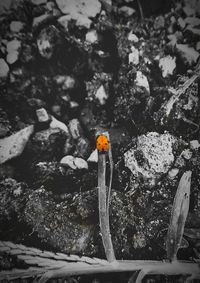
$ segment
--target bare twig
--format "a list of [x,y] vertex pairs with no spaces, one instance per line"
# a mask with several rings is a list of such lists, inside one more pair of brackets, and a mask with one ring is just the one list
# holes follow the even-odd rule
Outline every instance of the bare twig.
[[140,0],[137,0],[138,7],[140,12],[141,20],[144,20],[144,15],[141,3],[140,4]]
[[[0,280],[11,280],[27,278],[35,278],[35,281],[44,282],[51,278],[62,278],[86,274],[110,273],[121,272],[137,272],[137,274],[149,274],[153,275],[157,274],[174,275],[192,275],[192,278],[199,278],[200,274],[199,263],[195,263],[183,261],[168,262],[164,261],[146,261],[138,260],[134,261],[128,260],[116,261],[115,264],[110,264],[108,261],[96,258],[82,257],[75,255],[68,255],[60,253],[55,253],[47,251],[42,251],[38,249],[27,247],[23,245],[17,245],[10,242],[0,242],[0,253],[5,253],[10,255],[14,255],[24,261],[30,268],[24,269],[0,270]],[[144,271],[140,273],[141,269]]]
[[189,79],[180,87],[176,90],[171,88],[171,89],[168,90],[171,91],[173,93],[169,100],[163,103],[160,110],[161,111],[164,113],[163,117],[161,119],[161,123],[163,123],[164,114],[167,118],[169,116],[172,110],[174,105],[181,95],[185,93],[188,88],[195,82],[198,77],[199,79],[199,72],[195,72],[195,74]]
[[190,192],[191,180],[191,176],[192,172],[191,171],[187,171],[182,175],[176,194],[173,205],[170,223],[168,230],[167,240],[166,243],[167,255],[169,260],[176,260],[178,250],[179,250],[184,230],[185,222],[188,214],[189,206]]

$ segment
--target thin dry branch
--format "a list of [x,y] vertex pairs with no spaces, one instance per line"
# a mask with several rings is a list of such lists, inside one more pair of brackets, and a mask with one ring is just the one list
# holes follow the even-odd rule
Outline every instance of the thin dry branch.
[[161,107],[160,111],[163,112],[163,116],[161,119],[161,123],[163,123],[164,116],[168,117],[170,114],[172,110],[174,105],[178,99],[179,99],[181,95],[185,93],[187,90],[199,77],[200,76],[199,71],[196,71],[194,75],[189,79],[180,87],[176,90],[172,88],[169,89],[170,92],[172,92],[172,95],[168,101],[164,102],[162,106]]
[[[14,255],[22,259],[23,255],[23,261],[31,267],[24,269],[19,269],[5,270],[0,272],[0,280],[11,280],[27,278],[34,278],[39,279],[39,282],[45,282],[51,278],[62,278],[79,275],[88,274],[106,273],[125,272],[144,271],[139,274],[154,274],[177,275],[190,275],[194,278],[199,278],[200,274],[200,269],[198,263],[176,261],[171,263],[162,261],[140,261],[142,260],[134,261],[116,261],[113,263],[103,260],[97,258],[81,257],[74,255],[69,256],[61,253],[54,253],[24,246],[22,245],[17,245],[10,242],[0,242],[0,254],[5,254]],[[46,264],[44,265],[45,260]]]

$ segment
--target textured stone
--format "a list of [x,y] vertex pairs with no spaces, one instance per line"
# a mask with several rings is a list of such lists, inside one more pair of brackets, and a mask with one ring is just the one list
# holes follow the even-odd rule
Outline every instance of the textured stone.
[[10,24],[10,28],[11,32],[17,33],[21,31],[24,27],[24,23],[20,21],[12,21]]
[[73,18],[71,15],[66,15],[59,18],[59,20],[58,20],[61,25],[67,30],[68,30],[68,27],[69,21],[74,20],[77,26],[85,27],[85,28],[89,29],[92,23],[92,22],[87,16],[80,14],[75,14],[74,16],[73,14]]
[[73,139],[77,140],[78,139],[82,136],[83,132],[83,131],[81,127],[80,123],[78,119],[73,119],[69,121],[69,130],[73,138]]
[[160,67],[162,71],[162,75],[164,78],[168,76],[173,74],[174,70],[176,67],[176,60],[175,56],[173,59],[169,54],[168,56],[164,57],[159,60],[159,67]]
[[41,108],[36,110],[36,114],[38,118],[38,121],[41,122],[45,122],[49,121],[50,118],[46,110],[47,109]]
[[150,185],[154,185],[157,179],[163,174],[167,173],[174,160],[173,149],[173,144],[176,140],[169,134],[159,134],[155,132],[151,132],[146,135],[139,136],[137,139],[135,148],[132,148],[124,154],[125,162],[125,166],[129,168],[134,176],[140,176]]
[[34,127],[35,126],[31,125],[8,137],[4,138],[0,140],[0,164],[5,162],[18,156],[22,153],[30,137],[34,130]]
[[89,162],[93,162],[97,163],[98,161],[98,152],[96,148],[90,155],[88,159],[86,160]]
[[140,40],[138,38],[134,33],[130,32],[128,36],[128,40],[132,42],[136,43]]
[[39,5],[46,4],[47,0],[31,0],[31,2],[35,5]]
[[1,0],[0,3],[0,15],[1,15],[9,11],[10,7],[11,9],[12,0]]
[[131,50],[133,52],[129,53],[129,64],[132,63],[134,65],[138,65],[139,63],[139,53],[138,49],[137,49],[133,46],[132,45]]
[[86,161],[84,159],[76,157],[74,157],[70,155],[63,157],[60,162],[61,164],[66,165],[71,168],[74,169],[88,169],[88,165]]
[[3,79],[7,77],[9,72],[9,67],[7,63],[6,63],[4,59],[0,58],[0,78],[4,78]]
[[52,120],[50,124],[50,128],[51,128],[53,129],[58,128],[63,131],[68,135],[69,135],[69,130],[67,126],[62,122],[56,119],[55,117],[51,116]]
[[56,0],[56,2],[60,10],[65,14],[70,14],[71,18],[77,18],[77,14],[79,14],[81,17],[81,14],[86,16],[87,17],[95,17],[99,12],[100,14],[101,5],[99,1],[97,0],[73,0],[75,1],[67,0]]
[[163,16],[159,16],[155,19],[154,24],[154,29],[156,29],[157,30],[165,27],[165,20]]
[[137,86],[145,88],[145,90],[148,92],[146,93],[150,93],[150,89],[148,81],[146,76],[144,74],[143,75],[141,71],[137,71],[136,78],[135,82]]
[[108,98],[108,94],[107,94],[103,85],[101,85],[98,89],[95,95],[95,98],[99,101],[100,105],[104,105],[106,102]]
[[126,16],[130,17],[131,16],[136,12],[135,9],[132,8],[127,6],[123,6],[119,8],[119,13],[121,13],[125,15]]
[[189,65],[190,66],[195,63],[196,63],[198,58],[199,58],[199,54],[193,47],[189,47],[189,45],[185,44],[178,44],[176,45],[177,51],[180,55],[183,60],[184,63]]
[[86,41],[92,44],[97,42],[98,40],[98,35],[96,31],[97,30],[92,30],[88,31],[85,37]]

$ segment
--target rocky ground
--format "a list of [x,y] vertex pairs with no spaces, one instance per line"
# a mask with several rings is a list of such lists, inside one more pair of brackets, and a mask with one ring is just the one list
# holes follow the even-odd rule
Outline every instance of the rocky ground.
[[0,84],[1,88],[0,131],[0,240],[7,240],[32,246],[63,252],[105,258],[98,222],[97,177],[97,161],[95,147],[96,132],[109,131],[111,139],[114,162],[114,175],[111,199],[110,220],[113,245],[118,259],[166,259],[165,240],[173,202],[180,178],[186,170],[192,170],[192,181],[189,212],[184,233],[185,245],[179,250],[178,258],[198,261],[200,257],[200,201],[199,86],[198,80],[192,81],[178,97],[176,91],[196,73],[199,74],[198,63],[200,44],[200,1],[179,1],[153,1],[111,0],[86,0],[80,1],[62,0],[1,0],[0,5]]

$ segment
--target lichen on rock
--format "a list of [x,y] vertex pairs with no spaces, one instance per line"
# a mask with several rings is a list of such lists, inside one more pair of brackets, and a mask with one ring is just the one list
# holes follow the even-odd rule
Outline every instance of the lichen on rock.
[[168,133],[163,134],[159,134],[155,132],[149,132],[148,134],[139,136],[136,141],[135,147],[134,147],[129,150],[124,154],[125,166],[129,168],[133,175],[142,177],[146,183],[146,184],[151,186],[155,184],[159,177],[168,172],[171,166],[174,161],[173,146],[174,141],[175,143],[175,138]]

